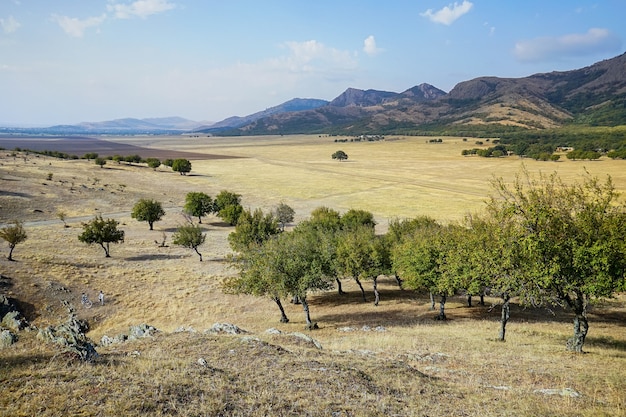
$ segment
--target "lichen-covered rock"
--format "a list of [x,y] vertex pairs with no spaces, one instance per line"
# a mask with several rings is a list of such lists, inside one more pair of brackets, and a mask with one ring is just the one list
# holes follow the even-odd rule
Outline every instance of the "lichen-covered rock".
[[96,359],[98,355],[93,343],[85,334],[89,327],[86,321],[77,319],[74,313],[70,313],[68,320],[60,325],[56,326],[49,326],[38,331],[37,338],[41,340],[51,342],[61,347],[66,352],[74,355],[79,359],[83,361],[92,361]]
[[9,329],[17,331],[24,329],[27,325],[26,321],[21,317],[21,313],[18,311],[12,311],[5,314],[2,318],[0,325]]
[[10,346],[16,343],[18,339],[18,336],[14,333],[7,329],[4,329],[0,331],[0,348],[5,348]]
[[290,335],[297,338],[309,343],[313,345],[318,349],[322,349],[322,345],[316,340],[307,335],[297,332],[293,332],[295,333],[290,333]]
[[233,324],[227,323],[215,323],[211,328],[206,330],[206,333],[220,333],[237,334],[246,333],[248,332]]
[[153,337],[159,330],[152,326],[147,324],[139,324],[141,325],[131,326],[129,331],[128,340],[132,340],[149,337]]

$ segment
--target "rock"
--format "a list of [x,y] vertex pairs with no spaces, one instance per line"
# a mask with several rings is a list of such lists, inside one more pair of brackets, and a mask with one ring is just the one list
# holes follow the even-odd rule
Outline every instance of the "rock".
[[269,334],[277,335],[283,333],[279,330],[274,328],[270,328],[265,331],[268,335]]
[[561,389],[539,389],[534,391],[534,393],[536,393],[546,395],[559,395],[563,397],[577,398],[581,396],[581,394],[571,388],[565,388]]
[[197,361],[200,366],[206,367],[208,365],[207,361],[203,358],[199,358],[198,361]]
[[290,335],[296,337],[312,344],[318,349],[322,349],[322,345],[316,340],[307,335],[297,332],[293,332],[295,333],[290,333]]
[[19,311],[12,311],[4,315],[0,324],[2,326],[16,331],[24,329],[27,325],[26,321],[20,317],[21,315]]
[[145,324],[139,324],[141,325],[131,326],[130,328],[128,338],[129,340],[133,340],[148,337],[153,337],[159,330],[152,326]]
[[233,324],[227,323],[215,323],[211,328],[206,330],[206,333],[222,333],[235,334],[248,333],[246,331]]
[[18,336],[14,333],[7,329],[3,329],[0,333],[0,348],[5,348],[10,346],[16,343],[18,339]]
[[37,336],[38,339],[51,342],[61,347],[66,352],[74,355],[79,359],[83,361],[92,361],[96,359],[98,355],[93,343],[85,334],[89,327],[87,322],[77,319],[74,313],[70,313],[68,320],[64,323],[58,326],[49,326],[43,329],[39,329]]

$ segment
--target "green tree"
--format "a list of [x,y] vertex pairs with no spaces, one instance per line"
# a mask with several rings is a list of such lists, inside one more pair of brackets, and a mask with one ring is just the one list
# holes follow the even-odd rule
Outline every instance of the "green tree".
[[220,218],[231,225],[236,225],[239,217],[243,211],[243,207],[241,205],[241,195],[224,190],[223,190],[215,197],[214,204],[214,210]]
[[185,199],[184,211],[191,216],[198,217],[198,222],[202,224],[201,217],[212,212],[214,208],[212,198],[208,195],[202,192],[188,192]]
[[179,227],[176,231],[173,236],[173,243],[187,248],[193,249],[199,256],[201,263],[203,259],[201,254],[198,249],[205,241],[206,237],[199,225],[191,224],[187,224]]
[[272,236],[278,234],[280,231],[277,220],[272,213],[265,214],[259,207],[252,212],[249,210],[244,210],[239,217],[234,231],[229,234],[228,238],[231,248],[235,251],[243,251],[253,246],[257,246],[261,244]]
[[510,224],[511,239],[520,243],[522,255],[525,260],[522,275],[517,277],[519,287],[523,284],[522,302],[529,302],[537,300],[567,306],[574,314],[574,335],[567,343],[567,349],[574,352],[582,352],[589,326],[587,312],[590,301],[596,298],[609,297],[623,288],[626,268],[626,246],[623,239],[626,234],[626,205],[617,203],[617,195],[610,177],[603,183],[588,174],[582,183],[567,185],[555,173],[548,177],[542,175],[535,180],[525,171],[523,176],[519,176],[513,185],[509,186],[501,179],[494,181],[495,194],[490,201],[487,209],[499,223],[506,222]]
[[154,222],[159,221],[165,215],[165,211],[160,203],[154,200],[148,199],[140,199],[133,207],[131,213],[131,217],[139,221],[144,221],[148,222],[150,230],[153,230],[153,226]]
[[95,164],[101,166],[99,167],[103,168],[104,164],[105,166],[107,161],[106,158],[100,157],[96,157],[94,160]]
[[9,261],[13,261],[12,254],[16,245],[23,242],[27,239],[27,235],[25,231],[21,222],[15,219],[12,226],[6,226],[0,229],[0,238],[6,241],[9,245],[9,253],[7,258]]
[[192,166],[190,160],[180,158],[178,159],[173,160],[171,167],[173,171],[181,173],[179,174],[181,175],[185,175],[191,171]]
[[161,165],[161,161],[157,158],[147,158],[145,161],[148,166],[149,167],[155,170]]
[[109,243],[119,243],[124,241],[124,231],[118,229],[117,227],[119,223],[113,219],[108,219],[104,220],[100,214],[90,221],[82,224],[83,228],[83,232],[78,237],[79,241],[89,244],[97,243],[104,249],[106,257],[110,257]]
[[362,225],[367,226],[374,229],[376,223],[374,217],[372,213],[364,210],[356,209],[351,209],[344,213],[341,217],[341,224],[343,229],[348,229],[360,227]]
[[353,278],[361,290],[363,301],[366,301],[365,292],[362,285],[361,280],[366,279],[372,279],[374,283],[375,301],[376,306],[379,302],[379,296],[377,288],[377,277],[382,274],[387,273],[386,253],[382,245],[383,241],[380,237],[376,236],[373,228],[368,225],[359,225],[340,232],[337,238],[337,251],[335,268],[338,275]]
[[282,202],[274,209],[274,215],[278,221],[280,225],[282,231],[284,231],[287,224],[293,221],[295,216],[295,212],[293,208],[286,204]]
[[414,290],[426,290],[433,294],[438,294],[440,298],[440,307],[437,319],[446,320],[445,307],[447,297],[453,295],[455,291],[453,281],[443,279],[443,267],[449,241],[447,228],[436,223],[431,225],[426,225],[418,230],[411,237],[395,248],[392,253],[393,269],[399,272],[402,277],[405,287]]
[[343,151],[342,150],[338,150],[331,155],[332,159],[336,159],[340,161],[340,162],[348,159],[348,155]]

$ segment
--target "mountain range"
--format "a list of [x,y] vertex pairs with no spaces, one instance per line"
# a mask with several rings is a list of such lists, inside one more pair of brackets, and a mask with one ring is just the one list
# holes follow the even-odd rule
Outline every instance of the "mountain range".
[[521,78],[480,77],[459,83],[448,93],[426,83],[418,85],[400,93],[385,91],[349,88],[332,101],[296,98],[274,107],[243,117],[234,116],[216,123],[201,123],[177,117],[145,119],[126,119],[35,129],[43,133],[82,134],[111,133],[119,134],[138,133],[179,133],[243,135],[317,133],[352,134],[375,133],[409,133],[430,131],[444,133],[539,129],[554,128],[570,124],[613,126],[626,124],[626,53],[581,69],[536,74]]

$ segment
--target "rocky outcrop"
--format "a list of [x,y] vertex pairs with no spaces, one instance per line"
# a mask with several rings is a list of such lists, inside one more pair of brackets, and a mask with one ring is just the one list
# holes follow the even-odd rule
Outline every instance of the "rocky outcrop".
[[61,348],[64,352],[69,354],[80,360],[90,362],[96,359],[98,355],[94,344],[85,334],[89,329],[88,323],[77,318],[73,309],[68,306],[69,314],[67,321],[57,326],[49,326],[38,331],[37,338],[44,341],[53,343]]

